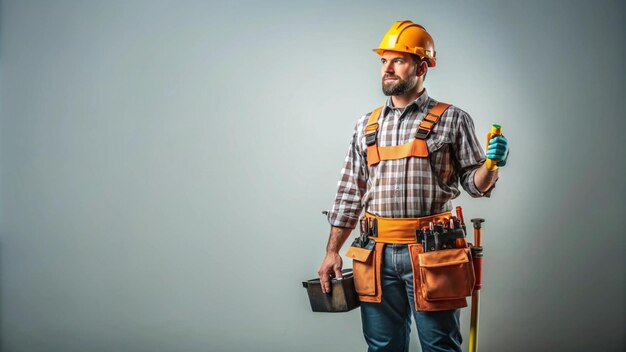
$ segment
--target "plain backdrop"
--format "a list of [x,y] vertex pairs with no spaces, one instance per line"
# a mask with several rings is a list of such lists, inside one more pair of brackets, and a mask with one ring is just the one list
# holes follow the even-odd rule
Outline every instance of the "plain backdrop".
[[[483,139],[492,123],[501,123],[512,152],[491,199],[473,199],[464,194],[454,202],[464,207],[466,218],[484,217],[485,262],[479,343],[482,351],[623,351],[625,346],[625,220],[624,103],[626,11],[624,1],[259,1],[68,1],[1,0],[0,9],[0,325],[2,351],[365,351],[358,310],[343,314],[312,313],[301,282],[314,277],[323,257],[329,227],[321,212],[331,206],[345,152],[357,118],[383,103],[378,58],[372,51],[395,20],[410,19],[425,26],[435,39],[439,65],[428,73],[426,86],[431,97],[459,106],[473,116],[478,136]],[[462,312],[463,333],[467,341],[469,308]],[[410,350],[419,351],[414,328]]]

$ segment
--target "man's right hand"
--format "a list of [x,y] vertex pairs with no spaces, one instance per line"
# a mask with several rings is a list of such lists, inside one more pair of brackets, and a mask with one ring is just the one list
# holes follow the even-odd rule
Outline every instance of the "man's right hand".
[[331,280],[333,277],[338,278],[342,278],[342,259],[338,252],[328,252],[325,257],[319,269],[318,268],[318,273],[320,280],[321,286],[323,293],[331,293]]

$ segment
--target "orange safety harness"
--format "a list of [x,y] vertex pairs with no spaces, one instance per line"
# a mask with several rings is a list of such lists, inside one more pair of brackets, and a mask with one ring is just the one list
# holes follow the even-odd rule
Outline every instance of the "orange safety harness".
[[[373,229],[375,235],[367,237],[374,245],[353,244],[345,255],[353,259],[354,281],[360,302],[382,302],[382,287],[381,272],[382,254],[385,244],[408,244],[412,264],[415,307],[419,311],[434,311],[455,309],[467,306],[466,297],[470,295],[475,282],[470,250],[464,238],[456,238],[455,248],[443,250],[427,251],[423,248],[423,244],[417,243],[417,231],[430,224],[449,221],[452,213],[446,212],[420,218],[393,218],[379,217],[369,213],[364,214],[368,228]],[[413,157],[427,158],[429,154],[426,139],[437,122],[450,105],[443,103],[438,103],[429,110],[419,126],[415,138],[410,142],[396,146],[379,147],[377,144],[378,122],[383,107],[376,108],[370,115],[364,131],[366,139],[368,166],[376,165],[383,160],[394,160]],[[360,236],[366,236],[367,231]]]
[[370,167],[377,164],[382,160],[394,160],[412,157],[426,157],[429,155],[427,145],[425,141],[433,127],[450,105],[448,104],[439,102],[432,108],[428,112],[420,124],[415,138],[410,142],[401,145],[391,146],[379,147],[377,143],[377,135],[379,127],[378,121],[383,107],[377,108],[371,113],[364,131],[366,139],[368,166]]

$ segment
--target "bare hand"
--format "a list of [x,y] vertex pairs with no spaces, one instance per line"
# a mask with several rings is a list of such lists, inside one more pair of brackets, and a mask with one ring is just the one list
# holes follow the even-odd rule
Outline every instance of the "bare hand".
[[342,260],[341,256],[337,253],[331,252],[326,255],[318,271],[319,276],[322,290],[323,293],[331,293],[331,277],[342,278]]

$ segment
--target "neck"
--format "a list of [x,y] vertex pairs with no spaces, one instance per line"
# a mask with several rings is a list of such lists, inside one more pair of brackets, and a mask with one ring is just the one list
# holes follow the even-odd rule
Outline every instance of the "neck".
[[408,92],[402,95],[392,96],[392,101],[394,106],[398,108],[403,108],[418,98],[424,91],[422,82],[418,82],[415,89]]

